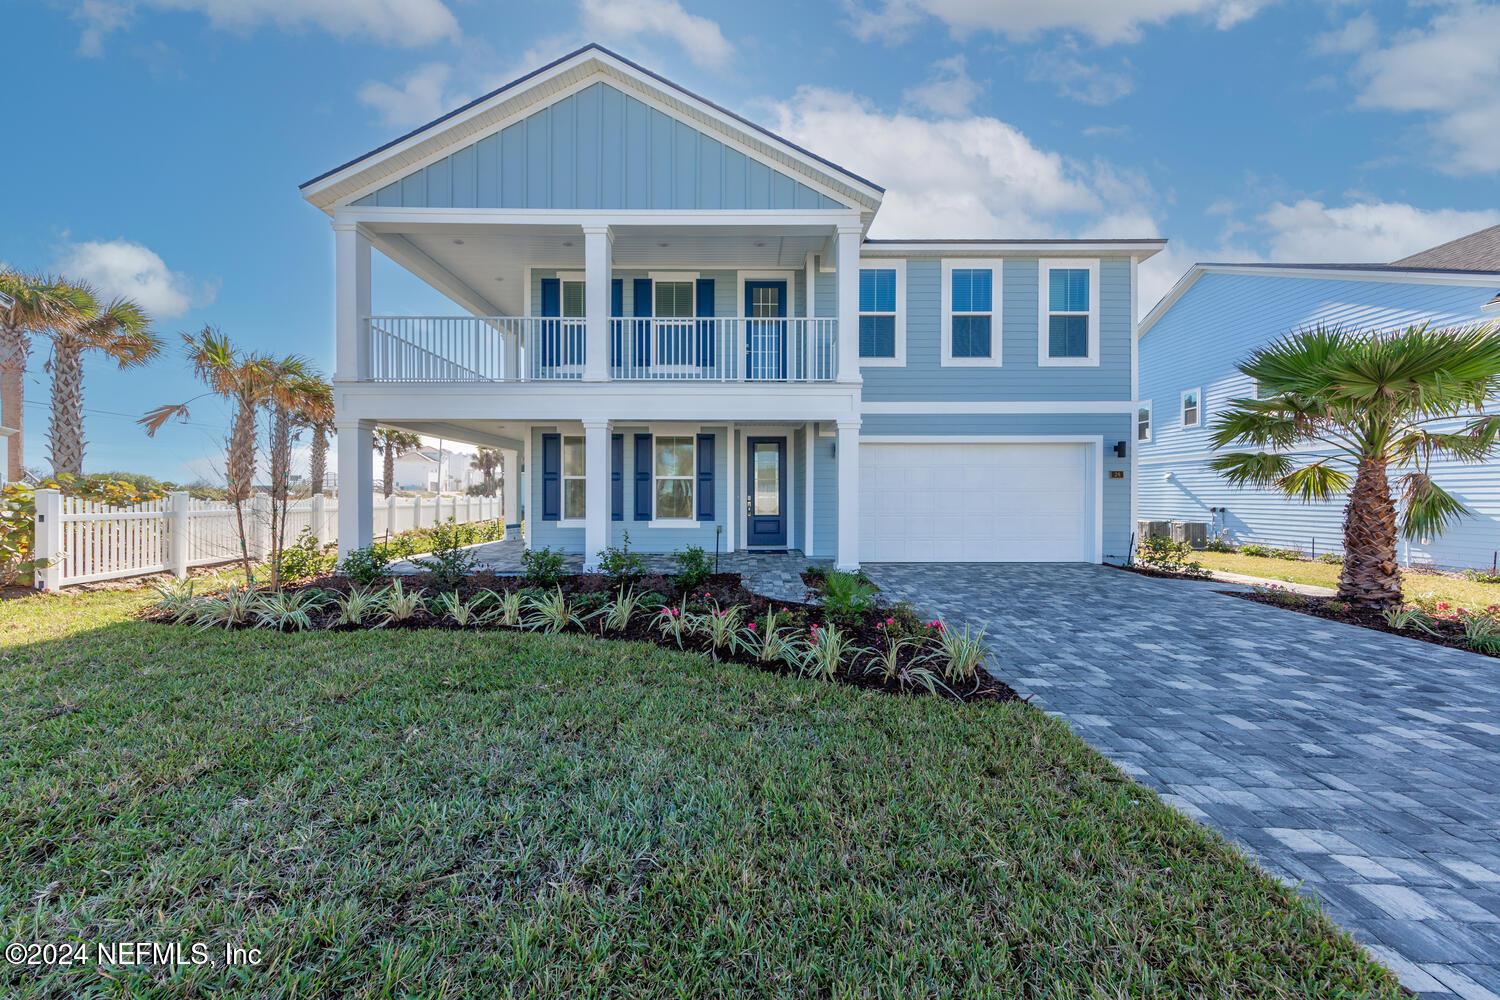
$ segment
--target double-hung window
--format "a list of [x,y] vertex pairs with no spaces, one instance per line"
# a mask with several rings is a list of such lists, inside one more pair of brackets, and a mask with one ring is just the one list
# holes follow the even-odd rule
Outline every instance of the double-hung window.
[[1187,428],[1200,426],[1202,421],[1201,404],[1201,389],[1192,389],[1183,392],[1181,398],[1182,427]]
[[1040,295],[1039,364],[1058,366],[1098,366],[1099,359],[1099,265],[1097,260],[1042,260],[1040,264]]
[[585,439],[581,436],[563,436],[561,442],[562,467],[561,472],[562,498],[562,519],[566,521],[583,520],[586,514],[586,462]]
[[859,357],[861,366],[897,366],[905,364],[905,261],[881,261],[878,266],[861,267],[859,279]]
[[654,520],[690,520],[694,517],[695,485],[695,438],[691,435],[670,436],[658,435],[654,437]]
[[997,365],[1001,363],[999,311],[997,306],[1002,264],[1000,260],[944,260],[942,279],[942,347],[941,362],[945,365]]
[[1137,441],[1142,442],[1149,442],[1151,438],[1151,400],[1143,400],[1138,404],[1137,417]]

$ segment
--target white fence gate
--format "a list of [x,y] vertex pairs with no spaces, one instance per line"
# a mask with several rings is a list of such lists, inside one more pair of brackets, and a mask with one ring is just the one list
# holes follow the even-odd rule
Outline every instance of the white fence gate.
[[[173,492],[167,499],[120,507],[64,496],[58,490],[36,490],[35,556],[49,564],[34,573],[37,589],[56,590],[62,586],[169,571],[182,578],[191,567],[234,561],[240,558],[240,516],[244,519],[246,539],[252,559],[265,559],[271,551],[271,505],[269,496],[257,493],[238,513],[231,504],[192,499],[187,492]],[[429,527],[450,519],[463,524],[500,519],[503,509],[500,497],[459,496],[374,498],[374,534],[379,537],[418,527]],[[306,529],[321,545],[337,541],[338,499],[320,495],[290,503],[286,513],[285,544],[292,545]]]

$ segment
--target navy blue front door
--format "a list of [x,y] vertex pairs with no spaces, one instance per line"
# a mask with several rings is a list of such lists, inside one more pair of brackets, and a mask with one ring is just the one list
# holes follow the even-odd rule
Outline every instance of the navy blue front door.
[[786,346],[787,284],[785,280],[751,280],[745,282],[746,345],[747,349],[746,372],[748,379],[784,379],[786,375]]
[[786,547],[787,541],[786,437],[749,437],[746,442],[748,462],[748,486],[746,543],[751,546]]

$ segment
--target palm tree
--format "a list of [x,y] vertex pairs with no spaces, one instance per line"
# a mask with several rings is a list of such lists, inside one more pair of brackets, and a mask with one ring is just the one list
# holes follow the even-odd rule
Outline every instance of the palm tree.
[[[1217,454],[1210,464],[1233,484],[1272,488],[1305,502],[1327,500],[1348,492],[1344,521],[1344,559],[1338,590],[1339,599],[1373,608],[1399,604],[1403,597],[1396,548],[1398,531],[1408,539],[1437,535],[1470,512],[1430,477],[1430,463],[1435,456],[1474,464],[1491,458],[1500,439],[1500,417],[1483,415],[1484,404],[1500,390],[1500,337],[1494,324],[1440,330],[1423,325],[1390,332],[1352,331],[1337,327],[1299,331],[1258,350],[1237,368],[1255,380],[1260,398],[1236,400],[1214,424],[1212,440],[1216,450],[1237,444],[1262,450]],[[1399,470],[1399,499],[1393,497],[1388,471]]]
[[24,378],[30,355],[32,334],[73,322],[93,301],[77,287],[55,278],[26,274],[7,268],[0,268],[0,292],[10,304],[0,307],[0,425],[15,428],[18,432],[7,439],[7,478],[17,482],[25,475],[23,446],[23,412]]
[[496,484],[495,472],[500,469],[503,463],[503,453],[498,449],[486,446],[478,446],[473,464],[482,472],[484,490],[487,495],[491,495],[495,492]]
[[333,429],[333,393],[331,385],[321,378],[313,377],[309,381],[305,394],[294,414],[294,421],[298,427],[310,429],[312,433],[309,478],[309,493],[314,496],[322,492],[326,476],[327,454],[330,433]]
[[52,341],[53,354],[48,366],[52,375],[52,418],[49,436],[54,477],[66,474],[81,475],[84,447],[82,410],[83,360],[85,352],[98,351],[115,360],[122,370],[147,363],[160,353],[161,341],[150,328],[150,318],[135,301],[118,296],[100,308],[90,288],[80,285],[79,290],[89,298],[90,307],[73,321],[54,323],[47,331]]
[[[197,336],[183,335],[196,374],[208,387],[209,393],[232,402],[235,412],[227,445],[226,478],[227,498],[235,506],[241,549],[241,560],[248,579],[253,580],[242,507],[251,494],[256,464],[256,431],[258,410],[270,386],[273,361],[261,355],[241,352],[219,331],[207,326]],[[189,405],[200,396],[183,403],[164,405],[149,412],[138,421],[145,427],[151,437],[171,418],[187,420]]]
[[395,458],[397,454],[420,446],[420,437],[416,434],[391,428],[380,428],[375,431],[374,442],[376,450],[383,451],[383,496],[390,497],[394,491],[395,467]]
[[318,417],[331,416],[331,399],[324,396],[327,384],[312,371],[306,359],[289,355],[267,366],[269,381],[263,398],[269,419],[270,463],[271,467],[270,582],[273,589],[279,587],[280,556],[285,544],[285,524],[289,500],[291,444],[294,426],[303,412],[314,412]]

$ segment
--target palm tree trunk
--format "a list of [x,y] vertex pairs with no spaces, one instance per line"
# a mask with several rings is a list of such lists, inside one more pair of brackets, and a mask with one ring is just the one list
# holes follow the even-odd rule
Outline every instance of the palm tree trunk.
[[271,536],[270,581],[273,589],[280,589],[280,558],[285,542],[285,526],[289,495],[290,433],[291,415],[284,406],[273,405],[271,411]]
[[326,476],[326,458],[328,442],[326,425],[322,422],[314,423],[310,460],[310,493],[315,496],[323,492],[324,481]]
[[249,497],[252,489],[255,470],[255,448],[256,418],[255,405],[240,400],[230,435],[227,476],[227,482],[229,499],[236,502],[241,502]]
[[1338,598],[1365,607],[1384,607],[1400,603],[1402,597],[1400,569],[1397,560],[1397,510],[1390,493],[1385,458],[1361,460],[1345,511],[1344,528],[1345,556],[1339,581]]
[[14,428],[17,432],[6,439],[7,443],[6,480],[13,482],[21,481],[25,473],[23,449],[23,411],[24,377],[30,347],[29,338],[19,330],[0,326],[0,426]]
[[383,484],[384,496],[388,497],[392,495],[395,473],[395,449],[393,444],[388,443],[384,446],[383,467]]
[[66,474],[81,475],[84,442],[81,409],[83,370],[83,355],[81,346],[72,336],[60,335],[55,337],[52,363],[52,413],[49,439],[54,477]]

